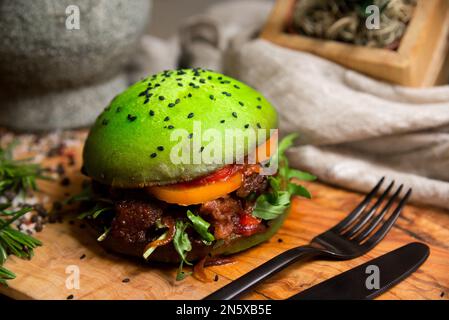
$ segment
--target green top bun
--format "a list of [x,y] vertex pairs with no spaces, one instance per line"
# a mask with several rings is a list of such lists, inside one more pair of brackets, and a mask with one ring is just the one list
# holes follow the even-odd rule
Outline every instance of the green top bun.
[[[264,139],[268,138],[271,129],[277,128],[277,112],[273,107],[260,93],[248,86],[228,76],[198,68],[166,71],[156,74],[133,85],[113,99],[109,106],[100,114],[90,132],[84,147],[83,158],[83,169],[86,174],[98,182],[122,188],[134,188],[187,181],[210,173],[224,166],[223,162],[203,162],[173,163],[170,156],[172,148],[187,143],[190,147],[190,160],[194,152],[202,152],[208,143],[200,141],[199,145],[194,143],[194,123],[199,124],[203,133],[209,129],[214,129],[224,137],[226,129],[240,129],[244,132],[260,129],[267,129]],[[234,154],[246,154],[263,141],[253,140],[248,134],[247,143],[234,144]],[[182,133],[182,138],[174,139],[172,134],[176,131]]]

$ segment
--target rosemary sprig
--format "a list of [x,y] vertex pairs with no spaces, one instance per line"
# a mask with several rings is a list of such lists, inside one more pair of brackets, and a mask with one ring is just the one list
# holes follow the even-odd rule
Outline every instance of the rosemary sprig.
[[34,254],[33,249],[43,244],[40,241],[29,235],[23,233],[13,227],[12,224],[21,217],[32,210],[32,208],[23,208],[15,212],[0,210],[0,284],[6,285],[6,281],[15,278],[15,274],[2,266],[7,259],[8,255],[12,254],[23,259],[31,259]]
[[36,179],[52,180],[51,178],[42,174],[43,172],[39,164],[30,163],[30,159],[14,160],[12,151],[16,144],[14,141],[5,148],[0,148],[0,195],[3,195],[7,192],[13,192],[14,194],[18,194],[22,192],[26,193],[30,191],[37,191]]
[[[7,285],[7,281],[16,278],[14,273],[2,266],[10,254],[11,254],[23,259],[31,259],[34,253],[33,249],[43,244],[39,240],[16,229],[12,224],[33,209],[29,207],[25,207],[17,210],[11,209],[11,203],[8,202],[0,203],[0,285]],[[11,193],[14,197],[20,194],[27,194],[32,191],[37,191],[37,187],[36,180],[41,179],[49,180],[50,178],[42,174],[43,171],[39,165],[30,163],[30,159],[18,160],[13,160],[13,149],[16,145],[16,141],[4,148],[0,148],[0,196],[6,196],[7,193]],[[9,201],[11,196],[8,196]]]

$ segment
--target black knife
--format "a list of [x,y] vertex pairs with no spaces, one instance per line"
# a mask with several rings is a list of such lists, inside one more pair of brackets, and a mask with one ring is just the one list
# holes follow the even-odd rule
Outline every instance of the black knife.
[[360,300],[367,299],[373,299],[391,288],[406,278],[419,268],[427,259],[430,251],[428,246],[422,243],[415,242],[406,245],[363,264],[303,291],[289,298],[289,300],[325,300],[356,299]]

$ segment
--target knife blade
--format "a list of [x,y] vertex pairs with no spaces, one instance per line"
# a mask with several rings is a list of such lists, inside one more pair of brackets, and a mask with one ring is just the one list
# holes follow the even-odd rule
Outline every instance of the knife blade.
[[422,243],[414,242],[401,247],[397,249],[365,263],[305,290],[287,299],[290,300],[321,300],[360,299],[373,299],[391,288],[406,278],[419,268],[426,260],[429,256],[430,250],[428,246]]

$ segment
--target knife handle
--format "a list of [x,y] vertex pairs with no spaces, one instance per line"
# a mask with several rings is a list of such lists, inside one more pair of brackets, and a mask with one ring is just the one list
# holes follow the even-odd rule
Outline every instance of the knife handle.
[[318,250],[309,246],[303,246],[290,249],[278,255],[249,272],[228,284],[215,292],[204,298],[204,300],[230,300],[244,293],[262,281],[285,268],[292,263],[312,256],[318,253]]

